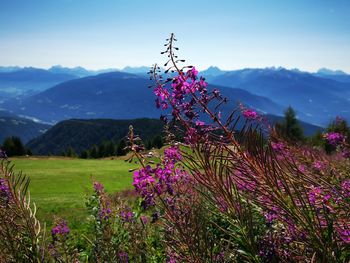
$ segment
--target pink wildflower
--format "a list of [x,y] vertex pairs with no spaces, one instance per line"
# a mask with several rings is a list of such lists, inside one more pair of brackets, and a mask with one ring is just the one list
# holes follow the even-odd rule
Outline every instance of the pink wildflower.
[[341,183],[341,187],[343,192],[346,197],[350,197],[350,179],[348,179],[346,180]]
[[258,119],[259,115],[253,110],[249,109],[245,109],[242,113],[244,117],[250,120],[254,120]]
[[65,220],[61,220],[52,228],[51,232],[53,236],[61,235],[63,236],[67,235],[70,231],[70,229],[69,229]]
[[315,161],[313,164],[313,168],[317,170],[321,170],[324,166],[324,163],[320,161]]
[[324,134],[324,138],[326,139],[328,143],[332,145],[336,145],[340,143],[344,140],[344,136],[342,134],[335,132],[331,132]]

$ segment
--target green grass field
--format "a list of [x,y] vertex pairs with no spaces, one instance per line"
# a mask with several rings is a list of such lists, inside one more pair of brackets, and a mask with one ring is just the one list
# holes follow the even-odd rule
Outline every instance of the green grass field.
[[125,189],[132,188],[132,173],[128,172],[129,169],[139,167],[134,163],[130,164],[120,159],[107,159],[91,160],[60,158],[36,158],[15,158],[11,159],[15,171],[21,171],[30,177],[30,192],[32,201],[36,203],[38,210],[37,215],[40,220],[46,222],[49,227],[55,216],[62,217],[68,220],[71,228],[78,229],[84,224],[87,214],[85,207],[85,203],[86,197],[92,193],[92,181],[96,180],[100,182],[105,186],[106,190],[110,193]]

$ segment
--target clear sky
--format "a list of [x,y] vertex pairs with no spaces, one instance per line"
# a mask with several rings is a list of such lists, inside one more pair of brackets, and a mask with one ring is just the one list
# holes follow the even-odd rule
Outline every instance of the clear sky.
[[203,70],[212,64],[224,69],[235,69],[247,67],[260,67],[279,66],[314,71],[321,67],[343,70],[350,73],[350,0],[289,0],[244,0],[240,1],[230,0],[197,1],[191,0],[157,1],[145,0],[0,0],[0,66],[32,66],[46,68],[56,64],[72,67],[80,65],[89,69],[112,68],[120,68],[127,66],[151,65],[155,62],[163,63],[166,58],[160,55],[165,40],[173,31],[179,40],[180,54],[189,63]]

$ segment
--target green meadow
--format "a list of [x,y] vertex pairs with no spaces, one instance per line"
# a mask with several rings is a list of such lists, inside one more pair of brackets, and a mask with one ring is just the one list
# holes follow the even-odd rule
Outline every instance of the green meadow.
[[92,185],[93,179],[101,182],[109,193],[132,188],[132,174],[128,170],[139,166],[134,163],[128,163],[121,159],[97,159],[92,160],[61,158],[50,157],[44,158],[39,158],[31,157],[29,158],[15,158],[11,159],[15,171],[21,171],[30,177],[30,190],[31,200],[37,205],[37,216],[40,220],[46,222],[50,227],[55,216],[67,219],[72,229],[79,229],[86,222],[87,212],[85,208],[85,200],[92,192]]

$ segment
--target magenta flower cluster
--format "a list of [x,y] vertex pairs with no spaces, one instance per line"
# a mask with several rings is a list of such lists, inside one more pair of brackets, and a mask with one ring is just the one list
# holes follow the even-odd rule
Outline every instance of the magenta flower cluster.
[[[322,208],[322,204],[323,205],[327,204],[330,199],[331,199],[331,195],[329,194],[323,193],[325,192],[321,189],[322,188],[318,186],[316,187],[312,187],[308,195],[309,202],[315,207],[317,207]],[[321,207],[319,207],[320,205]]]
[[251,109],[246,109],[242,111],[243,116],[247,119],[251,120],[255,120],[259,119],[259,116],[257,112]]
[[121,218],[123,222],[132,222],[134,219],[134,213],[132,211],[126,210],[128,211],[124,211],[120,212],[120,218]]
[[155,173],[155,169],[152,169],[151,166],[146,166],[146,167],[134,172],[133,181],[133,185],[135,189],[141,196],[144,200],[144,207],[147,207],[155,204],[154,196],[155,178],[154,180],[153,176]]
[[104,187],[101,183],[97,182],[94,182],[93,185],[94,190],[97,195],[101,195],[104,191]]
[[109,202],[106,202],[106,206],[104,207],[100,207],[99,212],[99,216],[101,220],[107,220],[112,212],[110,206]]
[[338,233],[340,237],[341,240],[348,245],[350,245],[350,228],[346,228],[348,229],[338,229]]
[[329,144],[333,145],[337,145],[343,141],[345,137],[341,134],[337,132],[330,132],[325,134],[324,133],[324,138],[326,139]]
[[164,150],[165,159],[168,163],[168,161],[173,162],[177,162],[182,160],[182,156],[180,152],[179,151],[178,147],[174,146],[170,146],[172,147],[169,147]]
[[344,180],[341,184],[342,191],[345,197],[350,197],[350,179],[346,179],[348,180]]
[[[221,100],[221,95],[218,89],[214,89],[208,92],[206,80],[201,77],[198,80],[198,71],[193,67],[185,73],[182,73],[172,79],[171,85],[167,85],[163,83],[160,83],[155,87],[154,92],[157,97],[156,100],[156,105],[158,108],[167,109],[170,105],[172,110],[172,115],[175,119],[179,120],[184,124],[185,122],[196,127],[187,127],[186,132],[185,139],[187,143],[193,143],[201,137],[195,135],[197,130],[205,126],[205,123],[199,119],[201,108],[206,108],[209,112],[209,103],[213,100]],[[221,112],[218,112],[216,118],[221,119]]]
[[118,253],[119,261],[117,262],[124,263],[128,263],[129,261],[129,256],[127,252],[123,251]]
[[[7,204],[11,198],[11,193],[7,183],[5,179],[1,178],[0,179],[0,201],[4,201]],[[0,202],[0,206],[1,204],[3,202]]]
[[316,170],[322,170],[325,166],[325,165],[322,161],[316,160],[312,165],[312,167]]
[[285,150],[285,146],[284,143],[280,142],[271,142],[271,146],[275,151],[282,152]]
[[99,201],[98,213],[100,220],[108,220],[112,212],[110,202],[105,196],[104,187],[101,183],[97,182],[94,182],[93,185],[94,190],[97,197],[98,197]]
[[67,227],[67,222],[65,220],[61,220],[52,228],[51,232],[54,237],[57,236],[65,236],[69,234],[70,230],[68,226]]
[[182,156],[180,152],[178,147],[174,146],[165,149],[164,156],[162,163],[153,168],[149,165],[139,170],[134,172],[133,181],[133,185],[136,191],[140,194],[144,201],[142,205],[146,208],[155,204],[155,197],[160,195],[165,194],[173,195],[175,190],[174,185],[178,182],[189,176],[186,171],[176,166],[176,162],[182,159]]
[[193,111],[194,101],[190,101],[186,100],[188,94],[194,94],[198,91],[201,94],[203,102],[208,100],[207,91],[207,84],[202,77],[198,82],[197,79],[198,72],[194,67],[190,70],[186,72],[188,73],[179,75],[173,78],[171,85],[171,89],[169,91],[163,84],[159,84],[154,90],[155,95],[157,96],[156,103],[157,108],[167,109],[169,104],[173,107],[173,115],[175,115],[179,112],[176,110],[185,110],[185,115],[191,119],[195,116]]

